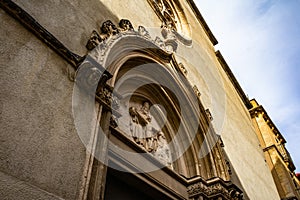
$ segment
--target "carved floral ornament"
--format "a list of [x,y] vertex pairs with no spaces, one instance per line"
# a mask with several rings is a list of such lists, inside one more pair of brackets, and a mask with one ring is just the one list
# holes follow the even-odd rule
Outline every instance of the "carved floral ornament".
[[[178,45],[178,41],[185,45],[191,45],[192,41],[184,38],[179,34],[175,31],[171,29],[166,26],[161,26],[161,32],[162,38],[157,36],[153,40],[146,28],[142,26],[138,26],[137,32],[133,27],[130,21],[126,19],[121,19],[118,26],[114,25],[112,21],[108,20],[103,23],[100,29],[100,34],[94,29],[85,47],[89,50],[88,55],[105,68],[105,60],[108,56],[110,50],[113,46],[115,44],[122,39],[126,39],[127,37],[131,37],[137,45],[135,47],[138,51],[139,46],[138,42],[141,42],[145,44],[148,42],[149,48],[163,50],[160,52],[165,52],[161,57],[168,60],[177,49]],[[176,68],[182,75],[186,77],[188,72],[182,63],[179,63]],[[121,48],[126,48],[126,43],[122,43],[123,47]],[[128,44],[128,49],[132,48],[132,44]],[[133,38],[136,37],[136,40]]]
[[157,36],[153,40],[147,30],[144,26],[138,26],[138,31],[134,30],[133,26],[129,20],[125,19],[121,19],[117,27],[112,21],[108,20],[103,23],[100,29],[100,34],[94,29],[85,47],[92,53],[96,46],[98,46],[97,52],[104,57],[107,50],[113,44],[115,40],[122,37],[131,36],[141,37],[146,40],[153,43],[159,48],[163,50],[168,53],[176,52],[178,45],[178,41],[185,45],[191,45],[192,41],[185,38],[175,31],[171,26],[163,25],[161,28],[161,32],[162,38]]

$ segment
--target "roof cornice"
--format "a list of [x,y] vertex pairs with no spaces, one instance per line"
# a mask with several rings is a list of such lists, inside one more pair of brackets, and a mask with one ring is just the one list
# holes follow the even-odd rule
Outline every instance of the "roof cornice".
[[194,2],[193,0],[187,0],[188,3],[192,9],[196,17],[200,23],[208,37],[213,45],[217,45],[218,43],[217,39],[216,38],[213,34],[203,17],[200,12],[198,8]]
[[226,62],[220,51],[219,50],[215,52],[216,55],[220,64],[235,88],[237,92],[247,108],[250,109],[252,108],[252,104],[250,102],[248,98],[245,94],[243,90],[232,72],[230,68]]

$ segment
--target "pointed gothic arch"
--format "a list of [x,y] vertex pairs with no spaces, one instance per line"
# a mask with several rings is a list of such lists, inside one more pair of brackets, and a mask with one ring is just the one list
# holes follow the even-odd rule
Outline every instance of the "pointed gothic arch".
[[[188,196],[188,191],[178,194],[172,194],[172,187],[186,188],[189,184],[189,180],[198,177],[200,182],[210,179],[218,177],[225,181],[229,181],[229,177],[222,151],[219,143],[211,149],[211,153],[203,158],[198,157],[202,145],[211,145],[203,143],[205,134],[214,135],[214,131],[199,98],[194,89],[187,80],[181,67],[177,62],[171,50],[166,47],[170,44],[158,37],[153,40],[145,28],[141,26],[135,32],[129,21],[122,27],[120,22],[121,29],[116,28],[110,21],[104,23],[106,27],[104,34],[98,34],[97,43],[89,54],[94,60],[112,76],[106,83],[110,94],[108,98],[115,96],[122,97],[116,112],[112,108],[110,112],[114,118],[120,118],[112,125],[110,120],[110,128],[105,130],[111,135],[112,143],[118,143],[117,148],[113,145],[107,145],[108,159],[114,166],[134,172],[135,168],[151,174],[151,170],[143,168],[144,163],[151,165],[155,169],[168,176],[177,183],[164,189],[167,194]],[[162,106],[151,112],[151,125],[152,135],[143,137],[142,140],[136,140],[137,136],[133,134],[130,123],[135,125],[146,135],[149,128],[150,120],[145,119],[139,112],[143,106],[143,102],[148,102],[149,106],[160,104]],[[160,135],[164,135],[164,147],[171,153],[168,155],[156,155]],[[127,154],[118,149],[122,148],[129,152],[144,153],[140,160],[135,158],[132,154]],[[100,125],[107,124],[108,117],[106,117],[107,109],[101,112]],[[94,192],[98,188],[96,181],[91,183],[91,187]],[[160,177],[156,177],[157,181],[167,181]],[[152,145],[157,142],[156,146],[149,147],[148,140]],[[130,111],[135,109],[134,119]],[[102,89],[97,91],[101,95]],[[110,105],[113,101],[106,101]],[[97,171],[91,174],[97,175]]]

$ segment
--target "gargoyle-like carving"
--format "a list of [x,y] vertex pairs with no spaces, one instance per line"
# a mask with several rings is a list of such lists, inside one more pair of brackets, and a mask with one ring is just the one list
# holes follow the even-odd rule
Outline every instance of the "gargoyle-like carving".
[[164,134],[163,132],[158,130],[153,126],[152,121],[152,117],[149,111],[150,105],[147,101],[143,103],[142,108],[138,108],[133,106],[129,108],[129,113],[131,117],[129,123],[131,136],[135,142],[143,148],[148,152],[153,154],[153,156],[160,160],[163,164],[172,168],[171,152]]
[[[93,49],[103,41],[112,35],[115,35],[119,33],[119,29],[109,20],[108,20],[104,22],[103,23],[100,29],[101,34],[98,34],[97,31],[94,30],[91,35],[86,45],[86,47],[88,50],[92,50]],[[122,21],[122,29],[124,32],[126,28],[126,30],[131,30],[132,26],[131,23],[127,20],[123,19],[123,22],[121,19],[120,23],[120,25]],[[131,29],[130,26],[130,24],[131,25]]]

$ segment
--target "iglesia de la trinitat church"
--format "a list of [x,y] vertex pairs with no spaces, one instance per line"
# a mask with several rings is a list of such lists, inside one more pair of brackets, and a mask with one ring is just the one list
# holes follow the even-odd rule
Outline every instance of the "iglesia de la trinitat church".
[[220,52],[214,49],[217,41],[193,0],[20,0],[0,0],[0,74],[1,90],[0,178],[0,200],[11,200],[148,200],[300,200],[300,177],[295,172],[296,168],[285,146],[286,141],[264,108],[257,100],[248,98]]

